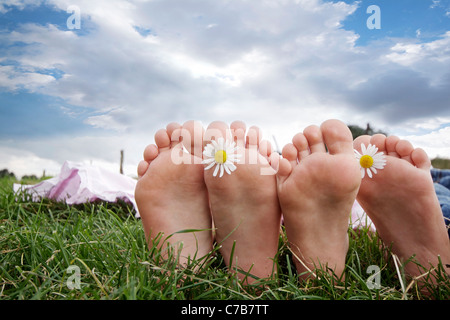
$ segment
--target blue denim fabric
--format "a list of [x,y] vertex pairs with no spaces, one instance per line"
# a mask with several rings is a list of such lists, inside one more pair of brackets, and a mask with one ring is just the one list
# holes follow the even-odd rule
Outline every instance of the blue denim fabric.
[[434,182],[439,184],[447,188],[448,189],[450,189],[450,170],[448,169],[431,169],[431,174]]
[[[437,195],[446,224],[448,228],[450,227],[450,170],[445,170],[431,169],[431,173],[434,183],[435,190]],[[447,230],[450,238],[450,229]]]

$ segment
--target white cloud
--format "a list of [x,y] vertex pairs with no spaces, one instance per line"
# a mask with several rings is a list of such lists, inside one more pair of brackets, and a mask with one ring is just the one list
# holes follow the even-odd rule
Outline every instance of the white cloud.
[[29,175],[33,174],[39,177],[43,176],[44,170],[46,175],[55,175],[59,172],[61,164],[54,160],[49,158],[42,158],[31,152],[21,149],[10,147],[0,146],[0,153],[3,155],[0,159],[0,168],[5,168],[14,173],[16,177],[20,179],[23,175]]
[[52,76],[35,72],[25,72],[16,70],[13,66],[4,66],[0,65],[0,86],[8,89],[9,90],[14,91],[19,88],[23,88],[31,92],[34,92],[48,85],[56,79]]
[[443,125],[445,125],[450,124],[450,117],[435,117],[431,118],[427,118],[406,122],[404,125],[404,130],[405,132],[409,132],[411,134],[416,133],[422,131],[426,131],[426,133],[430,133],[431,131],[435,131],[441,129]]
[[428,64],[434,62],[437,64],[448,63],[450,60],[450,30],[439,39],[426,43],[405,43],[400,42],[394,45],[391,49],[391,53],[387,54],[386,58],[391,61],[402,65],[415,68],[423,66],[422,64],[418,64],[418,62],[425,60]]
[[431,3],[430,8],[435,8],[440,6],[440,2],[442,1],[439,0],[432,0],[432,5]]
[[22,11],[25,7],[30,5],[37,6],[41,4],[42,0],[2,0],[2,3],[0,3],[0,14],[3,14],[8,12],[13,7],[17,8]]
[[411,142],[415,147],[419,147],[424,149],[427,153],[430,158],[441,157],[450,158],[450,127],[446,127],[423,135],[409,135],[401,136],[401,138],[405,139]]

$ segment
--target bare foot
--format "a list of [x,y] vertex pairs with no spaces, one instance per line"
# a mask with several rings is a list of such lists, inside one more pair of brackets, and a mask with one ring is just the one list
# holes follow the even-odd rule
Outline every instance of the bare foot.
[[379,134],[372,136],[361,136],[354,140],[354,148],[360,151],[362,142],[366,147],[370,143],[386,154],[387,163],[383,170],[379,170],[371,179],[367,177],[363,179],[357,199],[375,225],[379,235],[387,246],[392,245],[392,251],[404,262],[414,255],[417,262],[426,269],[421,271],[415,263],[407,263],[405,267],[406,272],[412,276],[417,276],[430,268],[430,264],[434,266],[438,265],[438,255],[440,255],[444,265],[450,263],[450,243],[440,206],[434,189],[430,171],[431,163],[425,152],[421,149],[415,149],[409,142],[394,136],[388,137]]
[[[236,268],[260,278],[269,277],[274,271],[274,265],[273,260],[277,253],[280,227],[280,211],[277,197],[275,172],[269,165],[269,158],[271,154],[271,149],[268,142],[260,142],[260,130],[255,127],[250,128],[247,134],[245,124],[241,122],[233,122],[229,128],[224,122],[214,122],[206,129],[204,143],[208,144],[212,140],[216,141],[221,137],[236,142],[239,148],[237,153],[241,155],[240,162],[236,164],[236,170],[229,174],[225,172],[223,176],[213,176],[214,167],[205,171],[204,176],[208,191],[213,219],[216,232],[216,242],[222,245],[220,251],[231,271]],[[238,273],[242,280],[246,274]],[[251,277],[246,280],[252,282]]]
[[[156,145],[149,145],[144,152],[144,160],[139,164],[138,169],[139,180],[136,187],[135,196],[147,240],[151,248],[159,233],[163,233],[163,239],[171,236],[162,247],[167,248],[168,243],[176,249],[179,244],[183,245],[179,263],[184,266],[189,258],[200,258],[212,251],[212,222],[209,208],[207,191],[203,176],[203,167],[201,163],[201,152],[203,128],[196,122],[190,121],[181,126],[175,123],[169,124],[166,129],[159,130],[155,135]],[[175,233],[186,229],[205,230],[193,232]],[[183,143],[186,150],[192,151],[189,153],[183,152]],[[199,148],[193,148],[196,144]]]
[[343,274],[348,246],[348,237],[349,217],[361,180],[360,170],[354,155],[351,132],[345,124],[336,120],[330,120],[323,123],[320,128],[316,126],[311,126],[294,136],[293,143],[283,147],[283,158],[279,161],[277,178],[278,184],[278,193],[289,243],[294,255],[294,259],[297,269],[306,279],[309,275],[309,270],[330,268],[339,278]]

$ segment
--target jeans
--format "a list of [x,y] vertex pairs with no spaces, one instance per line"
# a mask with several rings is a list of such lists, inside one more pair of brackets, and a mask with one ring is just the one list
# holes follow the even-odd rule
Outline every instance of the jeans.
[[[446,224],[448,228],[450,227],[450,170],[431,169],[431,175],[433,179],[435,189],[441,208]],[[450,238],[450,229],[447,230]]]

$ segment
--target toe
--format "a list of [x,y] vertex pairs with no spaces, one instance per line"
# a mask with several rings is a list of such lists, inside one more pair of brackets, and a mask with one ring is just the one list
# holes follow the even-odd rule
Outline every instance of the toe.
[[247,133],[246,140],[246,146],[250,147],[251,146],[258,146],[261,140],[262,134],[262,132],[259,127],[253,126],[251,127],[250,127]]
[[413,162],[411,158],[411,154],[414,150],[414,148],[412,144],[408,141],[404,140],[400,140],[397,144],[396,148],[397,152],[401,158],[413,164]]
[[230,126],[230,128],[232,131],[236,131],[240,130],[244,132],[245,134],[246,128],[246,124],[242,121],[233,121]]
[[259,148],[261,140],[262,133],[260,129],[255,126],[251,126],[248,130],[246,137],[245,148],[248,149],[247,156],[246,160],[248,164],[256,164],[260,163],[260,160],[258,154],[260,152]]
[[397,152],[396,147],[398,143],[401,140],[396,136],[389,136],[388,138],[387,136],[385,143],[386,147],[386,151],[385,149],[387,155],[398,158],[400,157],[398,153]]
[[270,142],[266,140],[262,140],[259,145],[259,150],[260,154],[266,158],[266,159],[270,159],[269,158],[273,151],[272,146]]
[[171,144],[171,140],[166,129],[161,129],[157,131],[155,135],[155,142],[158,147],[159,151],[163,151],[169,149]]
[[[259,153],[264,157],[266,161],[260,162],[262,161],[258,161],[260,165],[261,165],[260,170],[261,175],[273,175],[277,173],[279,161],[279,156],[277,152],[273,152],[272,146],[270,142],[266,140],[262,140],[260,143],[259,148]],[[274,161],[274,163],[271,162]]]
[[153,160],[157,157],[158,153],[158,149],[155,145],[151,144],[146,147],[143,154],[144,161],[149,162]]
[[181,141],[182,141],[181,134],[181,130],[182,126],[174,121],[166,126],[166,130],[170,140],[170,147],[172,147],[176,145]]
[[323,123],[320,128],[322,133],[323,140],[328,149],[330,154],[337,154],[344,153],[353,154],[353,140],[351,132],[347,125],[342,122],[338,120],[328,120]]
[[293,137],[292,142],[298,152],[298,158],[300,161],[309,155],[310,153],[308,142],[306,138],[302,133],[298,133]]
[[427,154],[424,150],[420,148],[415,148],[411,154],[411,158],[414,165],[418,168],[423,169],[429,171],[431,167],[431,162]]
[[293,168],[291,164],[287,159],[283,158],[279,158],[278,161],[272,161],[272,167],[276,172],[278,181],[282,183],[290,174]]
[[307,140],[309,145],[309,150],[310,148],[312,154],[317,152],[321,153],[325,153],[326,151],[321,130],[318,126],[313,125],[308,127],[303,131],[303,133]]
[[148,169],[149,165],[149,162],[142,160],[138,165],[137,170],[138,178],[140,178],[145,174]]
[[167,134],[168,134],[171,141],[174,141],[179,142],[180,132],[181,126],[179,123],[173,122],[169,124],[166,127]]
[[368,135],[363,135],[356,137],[353,143],[353,148],[357,150],[359,152],[361,152],[361,144],[367,146],[370,142],[371,137]]
[[297,163],[298,150],[297,150],[293,144],[288,144],[283,148],[282,153],[283,159],[284,159],[290,163],[291,167],[294,167]]
[[246,126],[244,122],[240,121],[234,121],[230,126],[233,141],[241,148],[245,148],[245,138]]
[[387,153],[386,140],[387,139],[385,135],[381,134],[376,134],[372,136],[369,143],[377,147],[379,152],[382,152]]
[[214,140],[217,140],[222,137],[226,140],[232,139],[231,131],[226,123],[219,121],[215,121],[210,123],[206,130],[204,135],[203,144],[204,146]]
[[204,130],[201,122],[191,120],[184,123],[181,130],[182,143],[186,150],[191,154],[196,156],[200,158],[202,157],[203,145],[203,140]]
[[277,173],[279,169],[279,166],[281,158],[278,152],[272,152],[269,157],[269,163],[273,170],[275,170],[275,173]]

